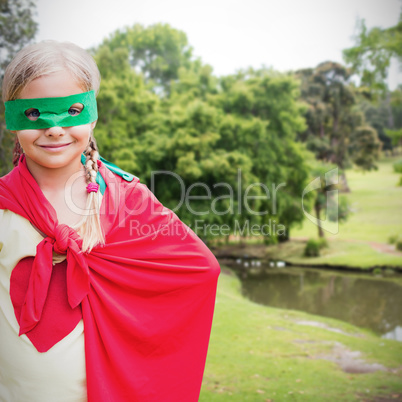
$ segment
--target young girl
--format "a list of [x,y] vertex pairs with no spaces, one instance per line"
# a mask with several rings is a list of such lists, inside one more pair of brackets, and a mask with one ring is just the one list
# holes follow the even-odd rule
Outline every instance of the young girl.
[[98,69],[91,56],[74,44],[43,42],[28,47],[19,52],[6,70],[2,89],[6,110],[6,125],[16,136],[14,160],[15,168],[0,181],[0,401],[135,401],[182,402],[198,400],[211,326],[219,266],[213,255],[198,237],[169,210],[162,206],[149,190],[136,178],[99,158],[93,132],[97,119],[96,97],[100,81]]

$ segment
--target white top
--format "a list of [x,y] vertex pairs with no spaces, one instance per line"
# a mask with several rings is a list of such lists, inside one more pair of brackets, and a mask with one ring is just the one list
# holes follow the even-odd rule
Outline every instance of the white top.
[[14,309],[10,297],[10,279],[12,270],[22,258],[36,255],[36,247],[43,238],[33,227],[28,220],[8,210],[0,210],[0,402],[75,402],[87,400],[86,391],[85,356],[84,343],[84,329],[82,319],[72,332],[45,353],[38,352],[26,335],[18,336],[19,326],[14,313]]

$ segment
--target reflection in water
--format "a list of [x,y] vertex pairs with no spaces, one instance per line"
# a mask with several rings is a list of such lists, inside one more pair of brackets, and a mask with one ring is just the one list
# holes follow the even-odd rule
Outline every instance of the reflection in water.
[[276,307],[300,310],[314,314],[340,319],[361,327],[368,328],[381,335],[402,341],[402,286],[397,283],[368,276],[347,275],[342,273],[296,268],[265,268],[263,274],[258,276],[241,275],[243,294],[255,302]]

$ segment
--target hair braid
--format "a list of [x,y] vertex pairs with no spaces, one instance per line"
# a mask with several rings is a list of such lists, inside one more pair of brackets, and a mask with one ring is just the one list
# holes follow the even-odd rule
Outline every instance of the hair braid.
[[13,152],[13,159],[12,161],[14,166],[17,166],[21,155],[22,155],[23,151],[23,150],[16,135],[15,140],[15,142]]
[[97,161],[99,157],[95,140],[92,134],[91,135],[87,147],[85,151],[86,159],[85,165],[86,173],[86,181],[88,184],[92,182],[92,183],[96,183],[96,177],[98,170]]
[[[86,216],[80,230],[82,235],[83,241],[82,251],[86,252],[90,252],[92,248],[96,245],[105,243],[104,235],[100,219],[100,197],[99,192],[88,192],[86,210],[89,212]],[[95,139],[91,133],[88,145],[85,151],[86,158],[85,167],[86,184],[96,183],[96,178],[98,171],[97,161],[99,156]]]

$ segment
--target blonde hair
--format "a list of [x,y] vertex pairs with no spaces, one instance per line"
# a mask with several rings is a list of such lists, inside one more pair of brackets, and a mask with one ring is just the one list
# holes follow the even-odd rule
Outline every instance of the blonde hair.
[[[62,43],[54,41],[43,41],[26,47],[18,52],[5,71],[2,87],[2,97],[4,102],[17,99],[24,88],[31,82],[39,77],[61,71],[69,71],[85,92],[92,90],[98,93],[100,85],[100,74],[97,66],[91,55],[75,44],[67,42]],[[100,218],[100,199],[97,192],[88,193],[86,210],[97,212],[86,214],[79,229],[83,241],[82,250],[89,253],[94,246],[104,244],[105,240]],[[85,151],[86,159],[85,167],[87,184],[96,182],[96,178],[98,171],[97,161],[99,156],[96,142],[91,131],[88,145]],[[13,162],[16,167],[22,150],[17,139],[14,149]]]

